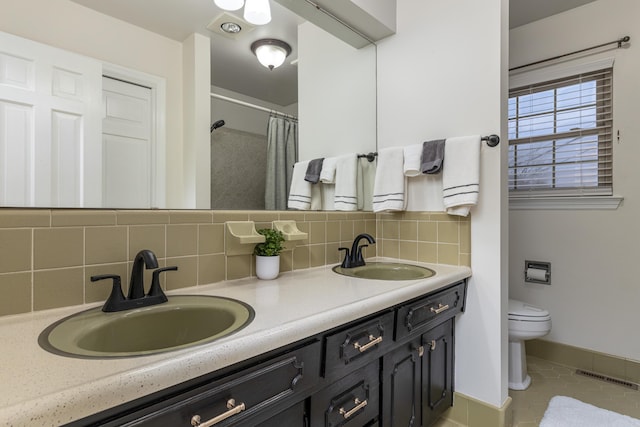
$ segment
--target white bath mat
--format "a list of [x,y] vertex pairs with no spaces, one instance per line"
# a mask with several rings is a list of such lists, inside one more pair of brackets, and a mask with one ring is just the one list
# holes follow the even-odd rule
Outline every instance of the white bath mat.
[[640,427],[640,420],[624,415],[597,407],[566,396],[555,396],[550,401],[539,427]]

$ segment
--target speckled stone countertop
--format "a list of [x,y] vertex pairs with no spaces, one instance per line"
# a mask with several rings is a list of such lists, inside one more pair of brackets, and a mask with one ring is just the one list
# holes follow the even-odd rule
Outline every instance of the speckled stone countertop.
[[237,333],[205,345],[150,356],[116,359],[78,359],[54,355],[40,348],[37,342],[38,336],[45,327],[62,318],[101,304],[92,304],[0,318],[0,425],[15,426],[35,425],[42,426],[58,426],[214,371],[354,320],[435,290],[470,276],[472,271],[467,267],[444,265],[420,264],[435,270],[437,275],[427,279],[402,281],[367,280],[338,275],[327,266],[281,274],[276,280],[264,281],[250,278],[185,289],[167,295],[190,294],[216,295],[238,299],[251,305],[255,311],[255,318],[251,324]]

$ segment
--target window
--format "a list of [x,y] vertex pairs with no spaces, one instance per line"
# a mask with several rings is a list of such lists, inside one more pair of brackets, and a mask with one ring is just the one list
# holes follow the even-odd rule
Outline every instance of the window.
[[508,177],[510,197],[597,195],[612,195],[612,67],[604,69],[577,74],[567,77],[518,87],[510,90],[508,107],[509,151],[508,165],[509,171]]

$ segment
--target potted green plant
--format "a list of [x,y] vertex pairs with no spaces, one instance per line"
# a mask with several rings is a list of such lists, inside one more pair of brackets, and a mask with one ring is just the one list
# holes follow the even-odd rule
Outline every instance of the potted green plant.
[[256,258],[256,275],[259,279],[268,280],[274,279],[279,275],[280,257],[280,253],[284,248],[283,244],[284,240],[284,236],[279,230],[271,229],[258,229],[258,233],[265,236],[265,242],[256,244],[254,251]]

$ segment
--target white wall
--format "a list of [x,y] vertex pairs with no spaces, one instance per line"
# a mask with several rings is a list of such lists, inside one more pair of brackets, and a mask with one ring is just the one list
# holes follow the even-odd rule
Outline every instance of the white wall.
[[[613,50],[593,57],[614,57],[613,132],[620,131],[620,141],[614,140],[614,194],[624,196],[624,203],[615,211],[510,211],[510,238],[509,286],[510,296],[547,308],[551,313],[553,326],[550,334],[545,339],[640,361],[640,340],[635,339],[635,330],[640,322],[640,291],[637,274],[640,207],[640,168],[637,163],[640,158],[640,123],[637,106],[640,95],[640,47],[637,43],[640,38],[640,3],[636,0],[599,0],[562,14],[513,29],[510,35],[510,65],[514,66],[614,40],[626,35],[631,37],[631,48]],[[523,274],[525,259],[552,262],[552,286],[525,284]]]
[[182,45],[177,42],[96,12],[67,0],[0,0],[0,30],[33,40],[124,67],[165,78],[167,83],[166,90],[167,192],[167,202],[169,207],[179,207],[182,189],[182,131]]
[[311,23],[307,22],[299,26],[298,35],[299,63],[298,85],[299,113],[299,160],[305,160],[354,152],[364,153],[376,150],[376,97],[375,46],[371,45],[358,50],[352,47]]
[[182,207],[187,208],[209,209],[211,206],[210,193],[211,173],[210,152],[211,147],[208,129],[210,128],[210,99],[208,91],[210,87],[210,67],[211,63],[210,52],[210,38],[194,33],[183,42],[183,71],[184,75],[183,90],[183,111],[184,137],[183,148],[184,186]]
[[[398,0],[397,34],[378,43],[378,147],[403,146],[441,137],[496,133],[506,135],[505,127],[507,28],[508,4],[506,0],[463,0],[455,2]],[[501,408],[507,397],[506,265],[506,226],[507,222],[506,199],[506,145],[502,144],[496,148],[482,147],[480,200],[477,208],[472,209],[472,264],[473,276],[470,280],[466,312],[458,319],[456,332],[456,391]]]

